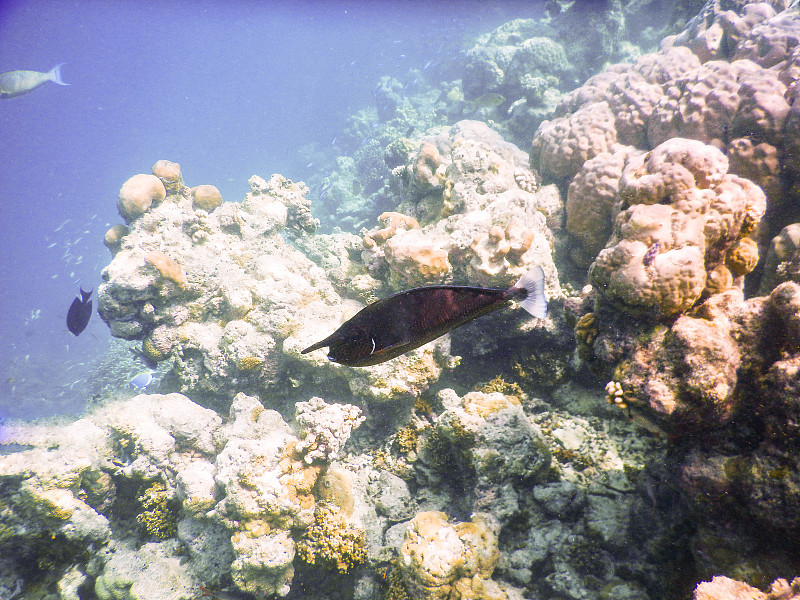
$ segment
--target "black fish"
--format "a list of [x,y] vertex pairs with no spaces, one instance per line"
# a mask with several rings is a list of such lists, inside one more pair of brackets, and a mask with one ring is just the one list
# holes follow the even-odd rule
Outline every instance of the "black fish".
[[67,317],[67,326],[70,332],[77,336],[85,329],[92,315],[92,302],[90,298],[92,291],[87,292],[83,291],[81,286],[80,290],[81,298],[76,297],[73,301],[69,309]]
[[544,274],[541,267],[536,267],[527,273],[513,286],[506,290],[489,288],[444,285],[415,288],[398,293],[368,305],[328,337],[303,350],[304,354],[323,347],[329,347],[328,359],[348,366],[368,366],[384,362],[416,348],[474,319],[507,306],[514,299],[528,312],[538,318],[545,318],[547,311],[547,302],[544,295]]

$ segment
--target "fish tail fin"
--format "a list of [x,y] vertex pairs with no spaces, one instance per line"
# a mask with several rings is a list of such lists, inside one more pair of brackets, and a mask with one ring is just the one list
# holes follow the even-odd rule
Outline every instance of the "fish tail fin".
[[533,316],[542,319],[547,317],[547,301],[544,292],[544,273],[542,267],[538,266],[525,273],[520,279],[511,289],[521,294],[524,289],[524,296],[519,301],[520,306]]
[[59,63],[51,69],[48,73],[51,81],[59,85],[67,86],[71,84],[66,83],[62,80],[61,73],[61,68],[65,63]]

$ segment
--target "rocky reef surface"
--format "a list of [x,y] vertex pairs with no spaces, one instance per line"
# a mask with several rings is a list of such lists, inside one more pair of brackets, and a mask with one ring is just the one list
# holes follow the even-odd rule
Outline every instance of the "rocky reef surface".
[[[680,24],[685,8],[677,2],[670,16],[679,31],[650,48],[612,41],[648,4],[551,3],[547,21],[514,21],[482,37],[464,54],[461,80],[439,81],[409,101],[398,81],[381,80],[374,109],[355,116],[343,136],[357,150],[337,159],[337,172],[319,193],[280,175],[250,177],[250,191],[242,201],[224,200],[214,185],[185,186],[178,163],[162,160],[123,184],[117,204],[122,221],[104,236],[112,257],[97,293],[99,311],[114,336],[135,343],[147,361],[162,365],[158,393],[120,396],[107,390],[77,422],[4,423],[0,461],[0,598],[94,600],[233,598],[492,600],[528,598],[684,598],[718,598],[800,598],[800,471],[797,458],[800,386],[800,255],[796,111],[800,10],[796,3],[708,1],[698,15]],[[534,265],[544,268],[550,315],[538,321],[514,310],[495,313],[392,361],[367,368],[347,368],[301,350],[329,334],[367,303],[412,286],[456,283],[507,288]],[[563,41],[580,13],[587,43],[570,48]],[[603,63],[624,59],[563,93]],[[528,154],[507,140],[522,140],[532,148]]]

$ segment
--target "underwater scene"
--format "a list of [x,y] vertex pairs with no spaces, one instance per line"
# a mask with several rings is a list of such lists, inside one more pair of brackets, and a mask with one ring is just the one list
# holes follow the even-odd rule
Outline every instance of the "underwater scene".
[[3,202],[0,242],[0,600],[800,600],[800,0],[559,0],[432,2],[263,2],[198,0],[181,2],[7,0],[0,5],[0,192]]

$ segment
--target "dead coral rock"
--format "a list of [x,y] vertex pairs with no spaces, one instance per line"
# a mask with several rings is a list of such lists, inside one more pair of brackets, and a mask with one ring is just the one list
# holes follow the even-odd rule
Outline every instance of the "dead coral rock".
[[407,231],[413,229],[419,229],[420,225],[415,218],[395,212],[384,212],[378,217],[378,221],[384,224],[384,227],[368,234],[371,239],[380,244],[385,242],[399,231]]
[[505,275],[513,266],[522,262],[522,256],[530,249],[535,237],[535,233],[521,222],[513,219],[506,228],[499,226],[492,226],[488,232],[477,235],[470,246],[473,257],[467,268],[470,280],[483,285],[489,285],[491,281],[501,275]]
[[[441,600],[451,598],[460,584],[468,589],[479,583],[488,584],[500,556],[492,517],[478,513],[474,515],[471,522],[452,524],[443,512],[421,512],[409,524],[400,553],[398,564],[406,588],[413,598],[421,600]],[[466,598],[484,596],[464,595],[456,593],[455,597]],[[508,596],[501,595],[491,597],[504,598]]]
[[443,160],[438,148],[433,144],[429,142],[423,142],[418,151],[416,159],[412,166],[413,178],[416,183],[417,191],[422,194],[426,194],[435,189],[441,188],[444,183],[444,172],[440,168]]
[[153,206],[158,204],[166,198],[166,190],[161,180],[153,175],[139,174],[133,176],[124,183],[119,193],[118,208],[120,214],[129,224]]
[[[737,380],[737,370],[741,361],[739,349],[731,337],[731,324],[725,320],[713,321],[682,315],[670,329],[658,328],[648,341],[636,349],[630,362],[626,364],[621,383],[628,405],[645,412],[670,430],[707,428],[725,422],[735,409],[737,398],[733,393]],[[734,290],[725,293],[741,302],[741,293]]]

